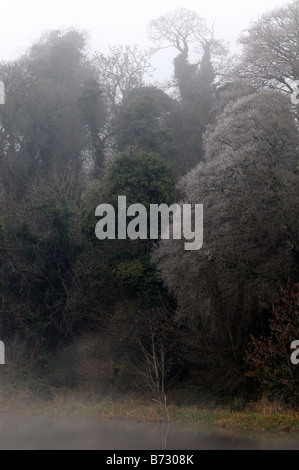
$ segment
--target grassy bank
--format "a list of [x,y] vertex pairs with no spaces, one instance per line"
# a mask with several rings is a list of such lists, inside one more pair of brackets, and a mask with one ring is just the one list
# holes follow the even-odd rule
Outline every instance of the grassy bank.
[[265,431],[299,432],[299,412],[287,409],[280,405],[263,400],[257,403],[251,403],[244,406],[239,410],[229,406],[201,403],[189,405],[185,404],[180,405],[170,404],[166,406],[155,401],[131,394],[114,396],[98,396],[84,392],[57,391],[53,393],[51,399],[42,398],[33,394],[27,389],[12,393],[0,389],[0,414],[13,413],[33,415],[41,415],[61,417],[69,416],[82,418],[91,417],[100,417],[110,419],[130,419],[140,421],[169,421],[173,423],[200,426],[207,425],[223,429],[254,432]]

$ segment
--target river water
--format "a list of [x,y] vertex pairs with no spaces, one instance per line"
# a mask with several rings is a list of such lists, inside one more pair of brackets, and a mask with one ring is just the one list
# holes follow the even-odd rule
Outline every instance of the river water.
[[57,418],[33,416],[0,415],[0,450],[224,450],[253,450],[270,449],[299,450],[299,434],[287,433],[264,433],[252,435],[233,433],[215,428],[170,425],[163,423],[148,423],[124,420],[84,419],[65,418],[61,419]]

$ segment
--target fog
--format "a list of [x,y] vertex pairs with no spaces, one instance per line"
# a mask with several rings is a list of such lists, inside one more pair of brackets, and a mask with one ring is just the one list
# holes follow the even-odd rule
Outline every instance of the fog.
[[[104,450],[299,449],[298,426],[298,353],[289,351],[299,342],[298,310],[293,299],[298,297],[298,240],[295,229],[298,218],[298,53],[298,0],[291,6],[287,0],[220,1],[174,0],[54,0],[45,2],[8,0],[1,3],[0,50],[0,367],[0,450]],[[105,419],[97,409],[80,405],[94,395],[124,396],[128,402],[115,414],[125,419]],[[177,418],[187,423],[190,404],[218,412],[204,419],[215,427],[178,425],[162,420],[176,420],[175,407],[183,406]],[[31,407],[15,407],[19,388],[21,397],[38,391],[48,402],[42,412],[33,397]],[[126,218],[134,215],[119,208],[116,224],[113,200],[130,204],[140,214],[126,227]],[[155,209],[163,207],[168,229],[172,219],[173,238],[158,233],[159,219]],[[274,426],[276,433],[242,432],[230,428],[235,422],[252,429]],[[183,223],[168,209],[183,202]],[[113,216],[111,236],[103,216],[109,207]],[[68,391],[82,392],[82,403],[73,405]],[[157,414],[147,402],[147,396],[163,407],[163,414]],[[136,414],[135,393],[142,402],[140,414]],[[223,401],[225,408],[221,418],[217,408]],[[59,410],[59,393],[65,400]],[[196,410],[190,419],[201,419]],[[248,27],[248,36],[238,37]],[[105,407],[103,416],[112,416]],[[246,422],[238,413],[244,411]]]
[[278,449],[291,450],[299,450],[299,439],[284,433],[279,434],[263,433],[251,437],[245,434],[227,432],[204,427],[179,426],[165,423],[144,423],[131,420],[108,420],[93,418],[86,419],[72,418],[58,418],[33,416],[0,415],[0,450],[115,450],[213,450],[274,450]]
[[[162,0],[145,0],[141,2],[137,0],[83,0],[55,0],[43,2],[32,0],[24,2],[20,0],[3,1],[1,5],[0,14],[2,19],[0,31],[0,60],[13,60],[25,53],[32,43],[38,40],[43,33],[50,30],[74,28],[86,32],[89,37],[91,50],[107,53],[110,45],[114,46],[122,44],[136,44],[145,49],[152,47],[152,43],[147,39],[146,28],[150,21],[169,11],[182,7],[193,10],[208,21],[210,25],[214,22],[215,36],[229,42],[233,51],[238,51],[236,43],[241,31],[249,26],[251,21],[256,20],[259,15],[274,8],[289,3],[285,0],[254,0],[242,2],[215,0],[200,3],[195,0]],[[157,53],[153,58],[152,62],[155,69],[154,78],[160,81],[167,80],[172,69],[172,63],[175,53],[171,48]]]

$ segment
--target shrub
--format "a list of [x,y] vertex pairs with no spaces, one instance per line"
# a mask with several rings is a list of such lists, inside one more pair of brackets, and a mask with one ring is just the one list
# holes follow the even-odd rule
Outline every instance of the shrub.
[[295,402],[299,395],[299,367],[291,363],[290,359],[291,353],[290,346],[293,340],[299,339],[299,282],[294,285],[288,285],[286,289],[282,289],[280,301],[273,308],[273,313],[270,323],[270,336],[258,338],[251,337],[251,342],[248,349],[245,361],[249,367],[249,371],[246,375],[255,379],[260,385],[263,392],[272,397],[278,398],[282,398],[290,402]]

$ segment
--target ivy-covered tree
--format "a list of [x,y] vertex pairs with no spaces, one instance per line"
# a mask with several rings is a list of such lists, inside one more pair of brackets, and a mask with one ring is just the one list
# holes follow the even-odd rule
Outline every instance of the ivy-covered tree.
[[169,204],[173,202],[175,189],[173,171],[159,155],[155,154],[150,154],[143,151],[136,154],[121,154],[116,157],[109,167],[106,177],[108,196],[111,201],[117,203],[117,196],[122,195],[126,195],[128,204],[141,203],[147,208],[152,204],[160,204],[162,203]]
[[137,88],[130,92],[120,105],[116,120],[116,139],[119,151],[123,152],[127,149],[134,148],[144,152],[157,153],[169,163],[173,163],[172,158],[172,143],[173,139],[172,132],[169,121],[169,117],[174,105],[174,101],[165,93],[161,90],[155,87],[143,87]]
[[103,169],[105,162],[107,148],[109,148],[111,138],[113,133],[110,124],[109,126],[107,98],[96,79],[91,79],[84,82],[81,87],[80,93],[78,97],[78,105],[81,118],[82,124],[86,129],[88,135],[86,152],[90,155],[89,159],[86,157],[85,165],[90,170],[90,167],[94,176],[99,177],[103,174]]
[[[213,62],[215,58],[225,55],[225,49],[214,37],[213,28],[209,28],[206,21],[195,12],[182,8],[165,14],[150,22],[148,29],[149,38],[156,44],[157,50],[169,47],[174,48],[180,53],[174,60],[174,80],[179,92],[180,99],[170,115],[170,124],[174,140],[173,145],[173,157],[177,164],[180,174],[184,174],[200,162],[203,158],[202,136],[208,124],[212,123],[213,117],[214,96],[216,91],[215,80],[217,74]],[[198,60],[190,62],[191,51]]]
[[71,174],[74,186],[80,186],[83,165],[86,159],[87,149],[94,143],[86,130],[79,107],[79,98],[82,94],[81,88],[86,81],[94,78],[94,73],[85,55],[85,37],[74,29],[66,32],[53,31],[44,36],[30,48],[24,56],[12,63],[1,63],[0,74],[5,84],[6,98],[5,108],[1,116],[1,152],[2,183],[8,191],[15,191],[21,198],[32,178],[41,173],[46,174],[52,171]]
[[[20,346],[24,347],[24,366],[31,357],[30,366],[45,366],[55,353],[63,340],[70,337],[73,331],[73,320],[67,315],[67,306],[71,290],[74,283],[73,264],[79,251],[79,246],[73,222],[73,215],[65,197],[48,193],[32,200],[28,195],[17,217],[13,220],[6,219],[7,235],[4,247],[5,256],[1,265],[1,296],[3,308],[1,315],[1,328],[8,344],[12,346],[17,339]],[[18,358],[19,364],[14,363],[13,359],[17,351],[8,348],[8,358],[13,362],[12,371],[16,365],[22,373],[22,358]],[[25,365],[23,373],[28,372]]]

